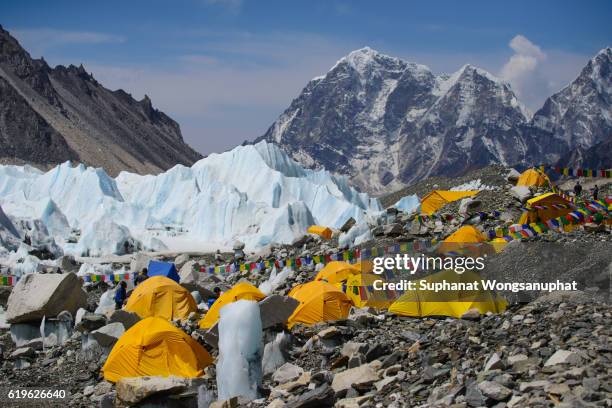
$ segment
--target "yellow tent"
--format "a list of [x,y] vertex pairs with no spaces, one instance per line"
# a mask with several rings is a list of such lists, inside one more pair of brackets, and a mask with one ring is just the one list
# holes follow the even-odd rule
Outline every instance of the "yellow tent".
[[516,184],[518,186],[544,186],[550,183],[547,175],[535,169],[531,168],[523,172],[519,177]]
[[329,283],[333,284],[344,281],[350,276],[355,274],[359,274],[360,270],[357,266],[341,261],[332,261],[319,271],[314,280],[317,281],[325,281]]
[[203,318],[199,323],[199,328],[206,329],[212,327],[218,321],[220,309],[224,306],[239,300],[250,300],[259,301],[265,298],[265,296],[259,289],[247,282],[240,282],[235,285],[229,290],[221,295],[214,303]]
[[461,252],[467,252],[473,255],[486,253],[490,248],[486,243],[486,238],[485,234],[473,226],[471,225],[467,225],[460,228],[444,240],[438,249],[438,253]]
[[167,320],[178,319],[186,319],[191,312],[197,312],[197,305],[194,299],[188,290],[184,288],[173,280],[163,276],[152,276],[136,287],[128,299],[124,309],[128,311],[137,313],[142,319],[151,316],[156,316],[161,317]]
[[187,378],[199,377],[203,375],[203,369],[212,364],[213,360],[209,353],[189,335],[177,328],[168,321],[158,317],[148,317],[138,322],[123,334],[111,351],[102,369],[104,377],[107,381],[115,382],[125,377],[160,376],[166,377],[172,375]]
[[309,325],[324,321],[343,319],[347,317],[351,306],[351,302],[343,292],[333,285],[323,281],[312,281],[294,287],[287,295],[299,301],[300,303],[288,320],[288,327],[290,328],[297,323],[301,323]]
[[307,230],[308,233],[315,234],[327,240],[331,239],[332,235],[332,231],[330,228],[321,226],[313,225],[314,226],[310,226]]
[[380,290],[374,290],[373,285],[376,280],[382,280],[381,275],[369,274],[365,273],[361,274],[352,275],[347,279],[346,283],[338,283],[337,286],[342,289],[348,298],[352,301],[353,305],[359,308],[370,307],[381,310],[388,308],[393,301],[395,294]]
[[482,232],[475,227],[471,225],[467,225],[460,228],[448,237],[442,242],[447,243],[478,243],[486,241],[486,238]]
[[567,214],[573,210],[569,207],[571,203],[559,195],[554,193],[546,193],[531,199],[526,202],[526,207],[529,211],[524,211],[518,222],[520,224],[527,224],[535,222],[544,222],[550,219],[559,217]]
[[482,290],[479,274],[473,271],[467,271],[462,274],[458,274],[451,270],[445,270],[431,275],[423,279],[428,284],[442,284],[444,280],[449,283],[469,283],[478,282],[478,290],[443,290],[437,292],[433,290],[421,290],[419,282],[417,282],[417,290],[408,291],[391,305],[388,310],[398,315],[413,317],[438,316],[461,317],[466,311],[476,308],[482,315],[488,312],[501,313],[507,308],[507,301],[493,292]]
[[435,190],[426,195],[421,202],[421,212],[427,215],[431,215],[448,203],[467,197],[475,196],[479,192],[478,190],[466,191],[457,191]]

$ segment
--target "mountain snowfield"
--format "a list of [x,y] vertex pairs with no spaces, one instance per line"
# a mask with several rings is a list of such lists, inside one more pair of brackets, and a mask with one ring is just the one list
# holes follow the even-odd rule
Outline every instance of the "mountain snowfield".
[[[197,162],[191,167],[178,165],[159,175],[140,175],[123,172],[113,179],[100,168],[88,168],[81,164],[73,168],[68,161],[44,173],[29,166],[0,166],[0,206],[19,231],[19,225],[39,219],[50,234],[65,253],[81,256],[98,256],[123,253],[125,243],[148,250],[206,250],[230,247],[235,240],[243,241],[248,249],[260,248],[271,243],[289,243],[306,232],[308,225],[317,224],[338,228],[351,216],[361,224],[382,209],[378,201],[350,187],[345,178],[335,176],[325,171],[315,171],[302,168],[276,146],[263,141],[254,145],[241,146],[221,154],[214,154]],[[80,230],[80,236],[75,240],[74,230]],[[28,228],[21,228],[23,237]]]
[[550,97],[542,108],[533,115],[521,104],[509,84],[482,69],[468,64],[451,75],[435,75],[428,67],[385,55],[367,47],[352,52],[338,61],[326,74],[311,80],[260,139],[277,143],[292,157],[309,168],[322,168],[346,176],[363,191],[382,193],[392,191],[430,176],[457,176],[473,169],[496,163],[507,165],[523,164],[554,163],[569,151],[588,148],[608,140],[612,127],[611,85],[612,51],[608,47],[592,58],[576,79],[560,92]]

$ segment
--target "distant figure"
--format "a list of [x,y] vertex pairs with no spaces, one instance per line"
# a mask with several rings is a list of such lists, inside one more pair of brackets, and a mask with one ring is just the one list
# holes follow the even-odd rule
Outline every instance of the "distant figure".
[[593,195],[593,200],[598,200],[598,197],[599,189],[597,185],[595,185],[593,190],[592,197]]
[[56,270],[57,275],[58,274],[62,274],[62,271],[60,267],[59,266]]
[[125,281],[121,281],[118,286],[115,292],[114,300],[115,302],[115,309],[118,310],[122,308],[124,302],[125,302],[127,295],[127,290],[126,292],[127,285]]
[[576,198],[579,198],[581,195],[582,191],[582,187],[579,180],[578,180],[575,185],[574,188],[574,193]]
[[148,278],[148,270],[146,267],[142,269],[142,270],[136,277],[134,281],[136,287],[137,286]]
[[214,296],[209,297],[207,300],[207,304],[209,309],[210,309],[216,300],[220,297],[222,293],[220,288],[219,287],[215,287],[213,290]]
[[30,246],[31,244],[31,239],[28,234],[25,234],[24,242],[25,244]]
[[222,257],[221,253],[219,249],[217,249],[215,255],[214,254],[215,264],[219,265],[222,261]]
[[124,253],[127,254],[130,252],[129,249],[129,245],[128,241],[125,241],[124,244]]

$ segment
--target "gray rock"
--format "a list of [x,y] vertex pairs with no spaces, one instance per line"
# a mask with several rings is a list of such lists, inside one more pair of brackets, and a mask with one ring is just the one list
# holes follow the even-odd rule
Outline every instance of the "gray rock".
[[315,408],[331,406],[335,399],[335,394],[333,389],[328,384],[324,384],[295,398],[288,401],[286,405],[287,408]]
[[189,254],[179,254],[174,260],[175,267],[179,270],[190,260],[190,258]]
[[553,366],[559,364],[580,364],[582,359],[579,355],[573,352],[566,350],[560,349],[555,352],[544,364],[545,367],[549,366]]
[[507,399],[512,395],[512,391],[506,387],[493,381],[484,381],[478,384],[478,388],[483,395],[496,401],[502,401]]
[[271,295],[259,302],[260,312],[262,323],[262,329],[266,329],[279,324],[284,324],[294,311],[299,305],[299,302],[295,299],[287,296]]
[[106,347],[110,347],[124,334],[125,330],[123,323],[115,322],[116,323],[111,323],[96,330],[91,332],[91,336],[102,346]]
[[363,364],[361,366],[343,371],[336,374],[332,382],[332,388],[337,393],[349,389],[354,386],[361,387],[361,386],[370,385],[379,380],[379,375],[378,377],[376,366],[371,364]]
[[6,318],[8,323],[15,323],[39,320],[45,316],[49,317],[57,315],[67,309],[73,316],[78,309],[87,305],[87,296],[82,287],[81,280],[73,273],[66,274],[29,274],[19,280],[14,287],[8,300]]
[[189,380],[173,376],[165,377],[128,377],[120,379],[116,384],[117,399],[127,404],[135,404],[152,395],[160,393],[173,394],[185,391],[189,385]]
[[10,358],[14,359],[27,358],[32,358],[36,356],[35,350],[31,347],[23,347],[15,350],[10,354]]
[[515,186],[510,189],[510,194],[522,203],[524,203],[533,196],[533,194],[529,188],[530,187],[524,186]]
[[300,367],[290,363],[286,363],[280,367],[276,370],[272,376],[272,380],[280,384],[296,380],[298,378],[304,373],[304,370]]
[[504,365],[498,353],[493,353],[489,358],[485,364],[484,369],[485,372],[491,370],[499,369],[503,369]]
[[104,315],[87,312],[82,315],[82,316],[79,322],[76,326],[75,329],[81,332],[90,332],[99,329],[107,324],[107,319]]
[[121,309],[114,311],[111,315],[108,321],[110,323],[121,323],[126,331],[127,330],[142,319],[138,315],[138,314]]

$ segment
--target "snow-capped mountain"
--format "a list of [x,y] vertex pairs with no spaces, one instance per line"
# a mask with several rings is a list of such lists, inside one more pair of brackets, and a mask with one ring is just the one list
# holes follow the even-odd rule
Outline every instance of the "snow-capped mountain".
[[[609,136],[610,102],[609,49],[602,51],[589,64],[578,79],[565,90],[552,97],[532,121],[529,112],[519,101],[508,84],[479,68],[467,64],[454,74],[436,76],[427,67],[384,55],[367,47],[352,52],[338,62],[325,76],[314,78],[260,139],[276,142],[295,159],[310,168],[323,168],[348,177],[363,190],[376,193],[392,190],[428,176],[439,175],[453,176],[493,163],[511,164],[544,162],[544,158],[556,160],[574,146],[591,146],[596,141]],[[570,121],[583,117],[589,119],[590,132],[574,133]],[[549,145],[551,140],[568,138],[565,133],[574,135],[566,146]],[[551,108],[565,103],[575,108]],[[599,108],[596,114],[588,110],[593,104]],[[581,98],[582,92],[588,93],[587,98]]]
[[[587,167],[612,166],[612,153],[610,149],[612,137],[612,48],[606,47],[590,60],[576,79],[563,89],[546,100],[542,108],[535,113],[531,125],[531,135],[542,149],[541,153],[547,162],[553,163],[562,157],[561,163],[573,166],[578,165]],[[607,160],[600,160],[607,155]]]
[[[352,216],[361,224],[373,213],[382,210],[378,201],[349,187],[347,180],[324,171],[315,171],[302,168],[276,146],[263,141],[254,145],[240,146],[222,154],[213,154],[189,167],[178,165],[159,175],[141,175],[123,172],[113,179],[103,170],[80,165],[73,167],[68,161],[44,173],[29,166],[0,166],[0,206],[12,221],[39,220],[66,253],[95,256],[123,252],[125,243],[153,250],[171,249],[229,247],[234,240],[241,240],[250,248],[258,248],[274,242],[287,243],[303,235],[309,226],[316,223],[338,228]],[[70,237],[73,230],[81,230],[80,238]],[[3,229],[8,230],[9,222],[2,222]]]

